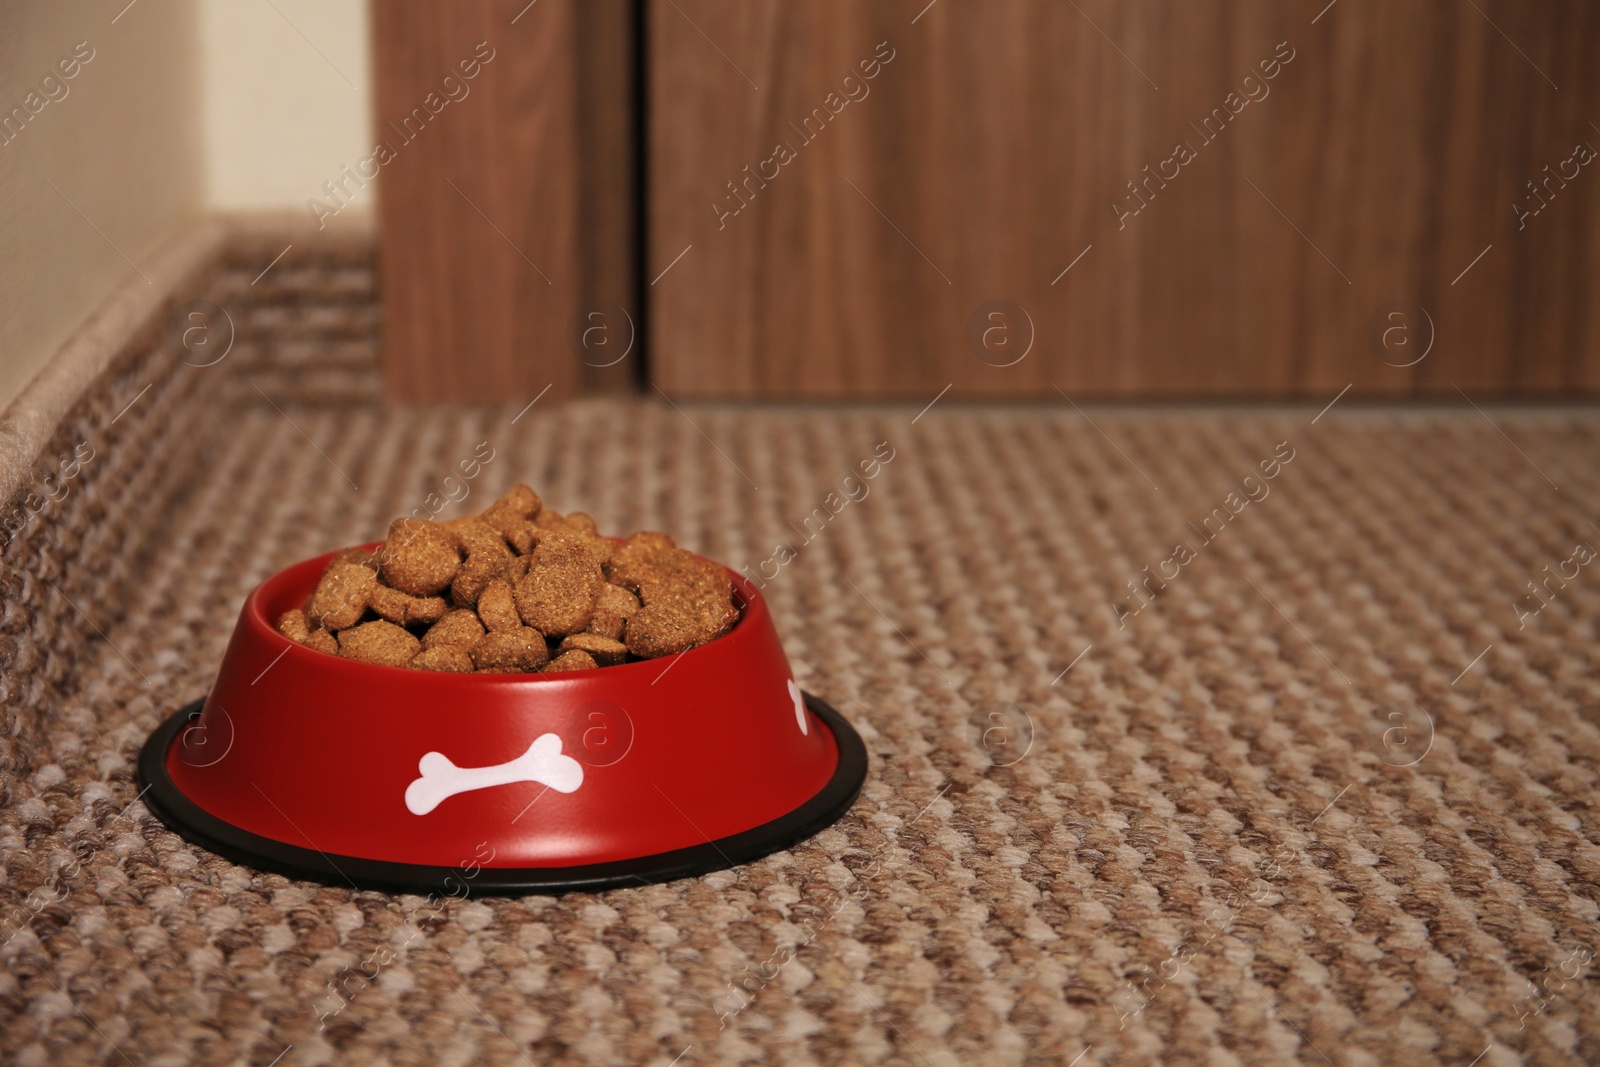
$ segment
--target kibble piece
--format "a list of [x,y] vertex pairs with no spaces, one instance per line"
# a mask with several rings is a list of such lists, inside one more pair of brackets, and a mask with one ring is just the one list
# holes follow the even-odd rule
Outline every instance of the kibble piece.
[[505,576],[507,568],[515,557],[502,541],[492,548],[486,548],[472,554],[460,567],[451,584],[451,595],[458,606],[475,605],[484,589],[492,580]]
[[641,531],[630,536],[624,544],[615,548],[605,570],[608,581],[636,592],[642,583],[659,577],[659,557],[675,548],[671,538],[665,534],[655,532]]
[[617,543],[609,539],[593,534],[582,534],[582,541],[591,558],[603,569],[611,560],[618,547]]
[[541,501],[537,494],[525,484],[517,484],[482,513],[479,519],[502,535],[513,526],[533,519],[541,513]]
[[332,655],[338,655],[340,651],[338,642],[333,634],[325,630],[312,630],[302,643],[309,648]]
[[477,641],[468,651],[478,671],[496,673],[516,673],[536,670],[548,661],[548,650],[543,637],[538,631],[526,627],[510,632],[490,632]]
[[597,607],[585,632],[620,640],[623,635],[626,619],[621,616],[601,610]]
[[377,570],[377,554],[375,550],[357,546],[353,546],[338,551],[329,562],[329,568],[337,564],[346,563],[356,563],[366,566],[375,571]]
[[359,621],[365,612],[371,591],[376,585],[376,576],[369,567],[354,563],[336,563],[325,572],[307,606],[309,621],[315,626],[331,630],[341,630],[352,626]]
[[600,568],[589,555],[580,538],[552,533],[545,536],[533,553],[528,572],[515,586],[515,603],[523,622],[543,634],[561,636],[582,631],[591,621],[596,600],[604,583]]
[[369,596],[369,607],[382,618],[401,625],[429,624],[438,621],[450,609],[443,597],[413,597],[394,589],[379,584],[374,586]]
[[570,635],[563,639],[559,647],[562,652],[577,650],[589,654],[599,666],[610,666],[622,663],[626,659],[627,649],[623,642],[592,633],[579,633]]
[[[740,616],[732,601],[732,583],[725,568],[654,538],[630,539],[623,577],[635,583],[643,607],[626,622],[623,639],[632,654],[643,657],[670,655],[703,644],[726,632]],[[619,571],[614,564],[613,580]]]
[[368,602],[373,611],[382,618],[398,624],[404,624],[407,606],[413,598],[397,590],[378,584],[371,591]]
[[562,653],[550,661],[543,669],[543,673],[557,673],[562,672],[595,669],[598,665],[594,659],[586,652],[574,649]]
[[[563,515],[552,510],[547,509],[540,512],[533,522],[534,527],[540,533],[551,532],[567,534],[600,542],[606,541],[599,535],[597,525],[592,517],[582,512],[574,512]],[[609,558],[609,547],[604,554]]]
[[608,584],[602,590],[597,601],[597,610],[605,610],[626,618],[635,613],[641,605],[636,597],[627,590],[619,586]]
[[677,547],[673,538],[664,532],[656,531],[637,531],[627,539],[628,544],[633,544],[650,551],[667,551]]
[[391,589],[380,582],[366,597],[366,605],[378,614],[379,619],[388,619],[401,625],[405,625],[405,607],[411,602],[411,597],[397,589]]
[[450,610],[450,605],[443,596],[413,598],[408,606],[405,623],[409,625],[424,625],[433,623],[439,620]]
[[629,652],[643,658],[677,654],[710,641],[728,631],[739,618],[738,609],[730,602],[711,599],[697,602],[692,600],[663,600],[646,606],[628,620],[625,628],[624,641]]
[[692,647],[698,628],[681,612],[664,605],[659,604],[642,610],[628,620],[623,635],[625,646],[632,655],[647,658],[676,654]]
[[509,544],[519,555],[526,555],[532,552],[542,532],[538,526],[532,521],[520,521],[509,526],[504,535],[505,542]]
[[627,621],[624,637],[626,647],[631,654],[643,658],[653,658],[666,655],[674,655],[694,647],[702,629],[691,614],[672,604],[658,603],[644,608]]
[[457,609],[449,612],[425,633],[421,641],[424,651],[446,646],[466,651],[484,635],[485,629],[477,615],[469,609]]
[[529,567],[556,560],[572,560],[589,562],[589,555],[582,536],[559,531],[548,531],[541,535],[540,543],[532,555]]
[[647,606],[656,599],[670,599],[688,596],[730,599],[732,590],[731,581],[726,570],[720,565],[704,559],[682,549],[674,549],[656,554],[650,566],[653,576],[641,581],[639,587],[640,601]]
[[310,632],[309,620],[305,612],[299,608],[281,614],[277,626],[279,632],[297,643],[304,643]]
[[475,664],[471,656],[463,649],[447,645],[441,645],[431,648],[426,648],[410,661],[409,666],[416,669],[461,673],[472,673],[475,669]]
[[734,628],[743,616],[740,607],[730,599],[702,605],[700,617],[704,623],[705,628],[701,643],[707,642],[725,634]]
[[386,620],[376,620],[341,632],[338,637],[339,655],[364,662],[396,667],[406,666],[421,649],[421,641],[402,627]]
[[516,607],[512,587],[505,579],[496,579],[487,585],[478,600],[477,607],[478,617],[490,632],[513,632],[522,628],[523,624]]
[[504,541],[500,533],[477,516],[467,516],[451,520],[442,524],[457,537],[462,547],[468,556],[483,551],[491,551],[504,546]]
[[411,518],[401,518],[390,526],[389,536],[380,552],[382,577],[393,588],[414,596],[430,596],[440,592],[450,585],[460,566],[460,555],[456,536],[437,523]]
[[626,620],[640,609],[639,601],[631,593],[617,585],[605,584],[597,598],[595,610],[588,627],[588,632],[615,639],[621,638]]

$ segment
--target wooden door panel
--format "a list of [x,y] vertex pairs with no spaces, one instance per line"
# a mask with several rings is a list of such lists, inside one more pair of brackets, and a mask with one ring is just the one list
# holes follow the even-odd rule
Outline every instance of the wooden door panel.
[[[669,393],[708,396],[930,396],[948,385],[963,395],[1240,396],[1321,395],[1350,385],[1372,395],[1593,391],[1600,379],[1592,282],[1598,220],[1586,165],[1519,229],[1512,202],[1583,140],[1600,147],[1592,56],[1600,42],[1600,14],[1576,0],[1539,5],[1360,0],[1194,2],[837,0],[652,0],[649,4],[649,286],[653,376]],[[860,64],[880,60],[870,81]]]
[[585,390],[631,388],[635,361],[604,366],[606,358],[575,347],[573,323],[586,308],[635,305],[631,5],[624,0],[451,0],[385,0],[371,4],[376,74],[375,135],[392,153],[379,167],[380,251],[386,380],[391,398],[410,403],[529,401],[549,387],[551,400]]

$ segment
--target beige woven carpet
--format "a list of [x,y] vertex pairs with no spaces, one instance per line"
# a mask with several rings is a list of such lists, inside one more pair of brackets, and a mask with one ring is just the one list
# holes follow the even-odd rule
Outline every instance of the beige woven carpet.
[[[1497,1065],[1600,1062],[1600,815],[1594,810],[1600,742],[1600,572],[1576,546],[1600,546],[1596,413],[1451,410],[1234,412],[1073,408],[728,408],[615,401],[417,415],[377,405],[366,264],[286,264],[253,290],[254,259],[220,275],[212,297],[239,321],[237,349],[214,368],[187,367],[162,348],[129,359],[61,430],[47,461],[85,441],[94,455],[6,548],[0,640],[4,702],[0,1047],[19,1064],[372,1063],[1369,1064]],[[206,690],[245,592],[287,562],[380,533],[386,517],[415,508],[481,440],[496,450],[464,506],[526,479],[559,508],[589,510],[606,529],[660,528],[732,566],[758,568],[781,540],[799,549],[766,588],[801,681],[854,719],[872,752],[865,794],[843,822],[789,852],[705,878],[591,896],[439,902],[302,883],[238,867],[185,844],[135,802],[134,755],[158,720]],[[802,523],[882,441],[894,458],[805,544]]]

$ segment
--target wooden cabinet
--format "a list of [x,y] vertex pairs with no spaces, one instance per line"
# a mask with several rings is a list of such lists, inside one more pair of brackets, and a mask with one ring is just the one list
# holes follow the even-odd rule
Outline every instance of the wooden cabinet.
[[[1600,51],[1600,8],[1573,0],[1533,5],[1504,2],[1209,0],[899,0],[895,2],[650,0],[650,275],[689,249],[650,290],[653,370],[665,389],[692,396],[931,396],[950,383],[957,396],[1201,396],[1320,396],[1345,387],[1376,394],[1593,390],[1600,382],[1595,291],[1600,174],[1568,161],[1579,143],[1600,147],[1593,57]],[[1513,210],[1549,166],[1577,176],[1551,183],[1548,207],[1521,225]],[[786,145],[794,157],[778,167],[766,162]],[[882,64],[871,80],[859,68],[877,57]]]
[[632,388],[637,360],[612,361],[637,319],[633,5],[625,0],[449,0],[384,0],[371,5],[376,63],[375,137],[388,150],[377,165],[386,380],[391,397],[405,403],[497,403],[518,399]]
[[[498,42],[479,95],[442,118],[434,147],[407,148],[384,176],[382,212],[387,341],[400,395],[486,398],[652,381],[673,397],[930,397],[939,392],[982,397],[1284,397],[1355,394],[1412,396],[1593,394],[1600,385],[1600,330],[1595,289],[1600,243],[1599,117],[1600,8],[1575,0],[1288,0],[645,0],[425,3],[378,4],[379,130],[479,38]],[[572,353],[573,318],[598,301],[625,309],[648,343],[626,371],[597,369]],[[647,146],[638,185],[633,143]]]

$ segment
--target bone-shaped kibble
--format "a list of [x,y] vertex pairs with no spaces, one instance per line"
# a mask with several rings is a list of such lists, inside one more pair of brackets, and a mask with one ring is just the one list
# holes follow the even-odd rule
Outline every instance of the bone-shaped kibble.
[[571,793],[582,785],[584,769],[578,761],[562,753],[562,739],[554,733],[546,733],[537,738],[524,754],[506,763],[487,767],[460,768],[440,752],[429,752],[420,759],[418,768],[421,776],[408,785],[405,794],[406,805],[413,814],[424,815],[436,808],[444,799],[460,793],[518,782],[536,782],[563,793]]

